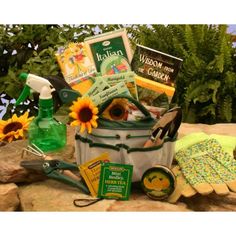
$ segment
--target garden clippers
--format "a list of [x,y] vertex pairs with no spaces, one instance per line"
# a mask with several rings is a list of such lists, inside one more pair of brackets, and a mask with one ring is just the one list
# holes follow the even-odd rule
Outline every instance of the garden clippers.
[[[80,183],[81,179],[70,170],[75,170],[79,171],[77,165],[64,162],[63,161],[55,160],[50,156],[46,155],[40,148],[33,144],[29,145],[25,148],[23,148],[21,157],[22,159],[24,158],[26,154],[32,154],[36,157],[40,158],[39,160],[27,161],[22,161],[21,164],[23,168],[34,170],[39,170],[48,176],[48,177],[63,181],[71,185],[80,188],[81,186],[81,190],[85,190],[84,193],[88,191],[86,187],[80,185],[84,183]],[[51,169],[45,167],[49,165],[47,164],[44,166],[44,161],[53,161],[48,164],[52,165]],[[52,173],[52,169],[54,170],[53,175]],[[59,178],[60,175],[63,178]],[[55,172],[57,171],[58,173]]]
[[78,170],[77,164],[73,164],[58,160],[32,160],[28,161],[21,161],[20,165],[25,168],[31,170],[33,170],[44,173],[47,177],[63,182],[72,186],[78,188],[86,194],[90,193],[88,189],[83,183],[82,181],[75,180],[63,174],[61,171],[66,170]]

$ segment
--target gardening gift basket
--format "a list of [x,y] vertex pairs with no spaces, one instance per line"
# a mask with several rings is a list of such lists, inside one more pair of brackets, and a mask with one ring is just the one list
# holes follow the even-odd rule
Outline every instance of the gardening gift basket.
[[[63,103],[74,101],[70,109],[70,117],[74,119],[70,124],[76,127],[75,142],[75,153],[81,176],[87,185],[92,196],[100,198],[112,198],[124,200],[128,200],[131,183],[141,182],[150,195],[159,200],[173,192],[175,181],[170,169],[174,154],[174,147],[182,117],[181,109],[177,107],[168,110],[175,91],[174,82],[182,61],[183,60],[141,45],[136,45],[136,49],[132,53],[125,28],[115,31],[89,37],[80,43],[70,43],[66,46],[58,50],[56,56],[65,80],[73,90],[61,89],[59,96]],[[158,192],[154,191],[158,185]]]
[[[132,182],[140,181],[144,172],[148,169],[158,164],[170,167],[174,156],[174,148],[177,135],[177,130],[181,121],[179,115],[180,110],[174,109],[167,112],[159,121],[153,118],[148,110],[139,102],[130,96],[120,95],[107,100],[100,106],[97,120],[98,126],[95,130],[94,128],[91,133],[80,133],[79,127],[76,128],[75,142],[75,146],[77,163],[80,165],[88,161],[105,153],[108,153],[111,162],[123,164],[128,164],[133,166]],[[103,117],[103,114],[112,102],[117,99],[125,99],[137,107],[143,116],[137,120],[111,120]]]

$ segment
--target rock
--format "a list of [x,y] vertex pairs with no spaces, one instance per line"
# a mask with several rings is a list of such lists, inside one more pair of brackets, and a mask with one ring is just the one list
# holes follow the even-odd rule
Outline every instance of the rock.
[[[147,196],[140,192],[132,192],[129,201],[103,200],[96,203],[90,206],[82,208],[75,207],[73,204],[73,199],[88,197],[75,188],[69,186],[54,180],[47,180],[31,184],[19,186],[19,196],[21,203],[21,210],[26,211],[236,211],[236,193],[231,193],[226,196],[219,196],[213,193],[207,196],[202,196],[198,194],[190,198],[181,197],[176,204],[172,204],[162,201],[155,201],[148,198]],[[17,141],[0,148],[0,181],[5,182],[23,182],[27,181],[31,182],[42,178],[42,176],[35,176],[35,174],[27,172],[19,166],[21,160],[21,149],[26,146],[26,141]],[[179,132],[179,138],[184,136],[193,132],[204,132],[208,134],[218,134],[235,136],[236,130],[236,124],[219,124],[215,125],[193,124],[188,124],[182,123]],[[51,154],[50,155],[57,159],[62,159],[70,162],[74,162],[74,128],[70,127],[68,129],[68,144],[65,149]],[[23,159],[32,159],[32,156],[28,156]],[[17,207],[11,209],[16,209]]]
[[224,135],[235,136],[236,130],[236,125],[234,124],[216,124],[212,125],[200,124],[194,124],[182,123],[179,129],[178,134],[179,132],[178,138],[180,138],[191,133],[196,132],[204,132],[207,134],[215,134]]
[[[29,155],[24,155],[24,158],[21,157],[22,149],[27,146],[27,140],[18,140],[20,141],[15,141],[4,146],[0,147],[0,182],[7,183],[31,182],[41,180],[46,178],[40,174],[36,173],[32,171],[29,171],[20,166],[20,162],[24,160],[31,160],[39,158],[31,154]],[[73,156],[74,154],[74,146],[69,144],[63,149],[58,152],[49,153],[47,154],[51,156],[56,159],[64,160],[70,162],[74,162],[75,160]]]
[[79,207],[75,207],[73,203],[74,199],[85,198],[89,198],[89,196],[82,193],[75,188],[69,186],[57,181],[53,180],[48,180],[40,182],[24,186],[19,187],[19,196],[21,203],[21,210],[24,211],[84,211],[106,211],[115,200],[103,200],[96,203],[90,206],[81,208]]
[[149,211],[147,212],[156,211],[166,211],[170,212],[183,211],[190,211],[185,203],[170,204],[170,203],[163,201],[156,201],[149,198],[143,194],[132,194],[132,195],[128,201],[117,201],[109,207],[108,211],[129,211],[134,212],[132,211],[144,212]]
[[38,182],[30,185],[24,186],[19,187],[19,195],[21,203],[21,210],[26,211],[190,211],[185,203],[179,203],[175,205],[164,202],[158,201],[154,201],[150,199],[146,196],[142,194],[138,193],[134,193],[131,197],[129,201],[125,201],[109,200],[105,199],[94,204],[90,206],[82,208],[76,207],[73,204],[74,199],[84,198],[88,198],[88,196],[82,193],[77,189],[64,184],[57,181],[51,180],[47,180],[42,182]]
[[9,184],[0,184],[0,211],[15,211],[18,207],[20,202],[18,196],[18,188],[16,184],[11,183]]
[[230,192],[231,193],[226,196],[220,196],[214,193],[210,194],[207,196],[202,196],[199,194],[196,195],[190,198],[183,198],[182,197],[181,202],[184,202],[188,207],[190,209],[194,211],[236,211],[236,193]]

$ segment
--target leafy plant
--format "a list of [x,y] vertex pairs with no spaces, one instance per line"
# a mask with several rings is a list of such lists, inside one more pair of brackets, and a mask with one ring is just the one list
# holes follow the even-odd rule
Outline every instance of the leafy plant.
[[176,92],[173,101],[178,104],[183,108],[184,118],[184,122],[196,123],[200,122],[202,123],[231,122],[236,122],[236,65],[236,51],[233,47],[231,36],[227,32],[227,25],[148,25],[139,26],[135,25],[129,28],[129,31],[132,36],[134,44],[138,43],[175,56],[179,57],[183,59],[182,67],[177,77],[176,84]]
[[[177,77],[176,84],[176,92],[173,99],[173,103],[176,103],[182,107],[184,115],[184,122],[197,123],[236,122],[236,50],[232,45],[232,40],[230,35],[226,33],[227,25],[0,25],[0,107],[8,108],[4,118],[8,118],[14,112],[20,112],[31,107],[30,112],[34,115],[37,111],[37,104],[34,97],[30,97],[26,103],[15,109],[14,104],[10,103],[11,99],[18,97],[23,88],[23,82],[18,79],[18,75],[22,72],[29,72],[45,77],[49,75],[62,77],[61,73],[54,54],[58,47],[63,45],[68,42],[79,42],[83,41],[85,37],[114,30],[126,26],[133,49],[135,48],[135,44],[138,43],[163,52],[182,58],[183,62],[181,69]],[[157,103],[163,103],[163,98],[161,97]],[[64,106],[60,111],[63,113]]]
[[14,112],[17,113],[22,112],[31,108],[35,107],[36,109],[30,109],[30,115],[34,115],[37,113],[37,102],[35,101],[35,97],[31,97],[27,102],[16,108],[14,106],[10,101],[14,98],[18,98],[23,88],[24,84],[18,77],[21,72],[29,72],[43,77],[52,76],[57,76],[62,77],[58,64],[55,57],[55,52],[57,51],[58,47],[64,45],[69,42],[79,42],[83,41],[85,37],[93,35],[102,32],[110,31],[122,27],[118,25],[39,25],[0,25],[0,92],[1,96],[0,103],[0,114],[1,112],[1,107],[7,109],[4,116],[5,119],[9,118]]

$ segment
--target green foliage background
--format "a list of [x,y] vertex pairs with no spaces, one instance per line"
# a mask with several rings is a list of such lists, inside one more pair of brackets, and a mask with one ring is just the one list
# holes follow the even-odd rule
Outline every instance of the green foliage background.
[[[232,44],[231,36],[227,32],[227,25],[166,25],[116,25],[0,25],[0,94],[5,93],[12,98],[17,98],[23,87],[23,83],[18,79],[18,75],[22,72],[28,72],[43,76],[62,76],[54,54],[58,47],[70,42],[82,42],[84,38],[101,32],[105,32],[124,27],[127,27],[129,37],[133,48],[138,43],[181,58],[184,60],[176,81],[176,91],[173,101],[182,107],[184,112],[184,121],[191,123],[201,123],[236,122],[236,51]],[[11,104],[8,108],[7,112],[4,118],[8,118],[12,113],[11,109],[13,105]]]

